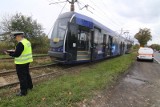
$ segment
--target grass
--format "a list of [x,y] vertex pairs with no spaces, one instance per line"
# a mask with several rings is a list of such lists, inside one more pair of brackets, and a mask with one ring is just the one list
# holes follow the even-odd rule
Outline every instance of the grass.
[[0,55],[0,58],[8,58],[8,55]]
[[14,95],[6,96],[2,96],[0,100],[0,107],[67,107],[78,106],[75,104],[82,101],[85,99],[89,99],[93,97],[94,96],[93,92],[100,91],[109,86],[113,83],[120,74],[124,73],[124,72],[135,60],[135,54],[129,54],[123,56],[112,59],[111,60],[103,61],[94,65],[94,67],[88,68],[84,70],[77,74],[67,74],[56,79],[53,79],[40,84],[35,86],[33,90],[25,97],[15,97]]

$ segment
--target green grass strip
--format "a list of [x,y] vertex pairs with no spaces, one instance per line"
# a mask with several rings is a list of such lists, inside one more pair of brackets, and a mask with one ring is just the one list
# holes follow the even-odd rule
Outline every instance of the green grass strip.
[[135,54],[128,54],[119,57],[104,61],[100,62],[96,64],[92,67],[88,68],[81,72],[76,74],[67,74],[56,79],[50,80],[35,86],[33,90],[31,92],[30,91],[26,97],[15,97],[14,95],[1,97],[0,102],[0,107],[70,107],[75,106],[76,103],[92,97],[94,92],[103,90],[105,88],[115,81],[116,78],[126,70],[127,70],[130,65],[135,61]]
[[8,58],[8,55],[0,55],[0,58]]

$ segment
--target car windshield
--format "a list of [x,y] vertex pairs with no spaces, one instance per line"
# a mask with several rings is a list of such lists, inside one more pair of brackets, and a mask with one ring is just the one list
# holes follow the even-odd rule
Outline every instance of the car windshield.
[[56,42],[63,40],[65,35],[66,30],[68,21],[69,21],[69,18],[64,18],[62,19],[58,19],[55,23],[54,28],[52,32],[52,36],[51,34],[52,39],[56,38],[58,41]]

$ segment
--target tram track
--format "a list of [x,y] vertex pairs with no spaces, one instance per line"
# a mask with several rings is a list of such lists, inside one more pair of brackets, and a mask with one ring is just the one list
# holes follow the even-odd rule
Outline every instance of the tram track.
[[[33,56],[34,61],[35,60],[42,59],[51,58],[47,55],[39,55],[37,56]],[[7,57],[5,58],[0,58],[0,61],[7,62],[13,61],[15,59],[12,57]]]
[[[15,69],[13,70],[9,70],[4,72],[0,72],[0,78],[3,78],[6,82],[7,80],[7,85],[5,82],[4,85],[1,85],[0,83],[0,88],[2,88],[10,86],[13,86],[20,83],[17,81],[15,81],[15,79],[18,80],[16,74],[16,70]],[[41,75],[40,70],[40,69],[44,69],[50,67],[51,66],[52,67],[57,65],[57,63],[51,63],[49,64],[42,65],[31,67],[30,68],[30,73],[32,73],[33,74],[35,75],[36,73],[34,74],[35,73],[33,72],[37,72],[38,75],[40,73]],[[45,76],[46,74],[50,75],[48,73],[44,74],[43,72],[42,75],[37,76],[37,75],[34,77],[32,78],[36,78],[34,79],[41,77],[41,76]],[[8,81],[11,81],[9,84]]]
[[[33,59],[34,58],[47,57],[49,57],[48,54],[43,54],[45,55],[33,55]],[[15,58],[12,57],[3,57],[5,58],[0,58],[0,60],[11,60]]]
[[[85,67],[87,65],[88,67],[88,64],[81,64],[83,65],[80,65],[76,66],[78,65],[74,66],[66,66],[62,67],[62,66],[56,69],[57,68],[52,66],[51,69],[51,71],[47,73],[40,73],[40,75],[34,75],[36,76],[32,75],[31,74],[33,81],[33,83],[36,83],[37,80],[39,83],[40,80],[37,79],[45,78],[44,79],[46,78],[47,79],[50,77],[57,77],[65,74],[66,73],[76,73],[76,69],[78,69],[75,67],[80,67],[81,66]],[[0,85],[0,89],[8,87],[13,87],[18,85],[19,83],[19,81],[13,81],[15,82],[11,82],[3,85]],[[7,75],[3,74],[4,76],[8,76],[8,73]],[[35,71],[32,71],[30,70],[31,73]],[[56,65],[58,64],[54,64],[52,65]],[[46,67],[51,66],[49,65],[47,66]],[[41,68],[45,67],[44,66],[43,67],[39,67]],[[32,68],[32,69],[36,69],[34,68],[36,67]],[[12,81],[14,80],[9,80]]]
[[[38,76],[32,77],[33,81],[35,79],[43,78],[41,77],[46,77],[50,76],[54,74],[55,75],[59,73],[60,74],[58,71],[57,72],[53,72],[45,74],[40,75]],[[15,81],[15,82],[10,83],[0,86],[0,89],[7,87],[12,87],[19,84],[19,81]]]
[[[15,73],[17,71],[14,69],[10,70],[4,71],[0,71],[0,76],[4,76]],[[56,63],[48,63],[50,64],[40,65],[34,66],[29,68],[31,71],[31,69],[35,69],[39,68],[46,67],[58,64]]]
[[[47,55],[42,55],[40,56],[41,55],[33,57],[33,61],[30,65],[31,67],[39,65],[43,65],[44,64],[53,62],[49,56]],[[12,63],[14,63],[14,59],[12,58],[8,58],[10,59],[2,59],[4,60],[0,59],[0,72],[2,72],[10,70],[15,68],[15,65]]]
[[[33,67],[30,67],[30,73],[32,74],[33,72],[37,72],[36,75],[31,75],[33,80],[33,84],[34,83],[35,83],[34,81],[38,81],[39,83],[39,80],[37,79],[44,78],[49,79],[46,77],[57,77],[62,75],[66,73],[76,73],[80,71],[84,68],[87,67],[87,68],[91,66],[92,67],[94,67],[92,66],[98,62],[93,62],[91,63],[87,63],[75,65],[68,66],[68,65],[61,66],[57,66],[57,67],[51,65],[59,65],[56,63],[50,64],[37,66]],[[5,84],[4,85],[0,85],[0,89],[7,87],[13,87],[18,85],[19,83],[18,81],[14,81],[14,82],[11,80],[9,80],[13,82]],[[9,70],[11,71],[1,72],[0,75],[4,76],[5,77],[10,75],[8,74],[12,74],[16,72],[16,70]],[[48,72],[42,73],[38,73],[41,71],[37,70],[36,69],[39,69],[37,68],[44,69],[42,68],[50,69],[50,71]],[[35,70],[36,71],[31,71],[33,70],[35,69]],[[48,67],[52,66],[51,67],[51,68]],[[48,70],[43,70],[46,71]],[[15,73],[14,75],[16,76]],[[104,61],[103,59],[102,61]]]

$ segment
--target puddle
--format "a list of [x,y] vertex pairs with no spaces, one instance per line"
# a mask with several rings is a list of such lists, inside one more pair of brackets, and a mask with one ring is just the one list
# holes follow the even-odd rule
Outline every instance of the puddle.
[[127,77],[127,78],[124,79],[125,82],[133,83],[134,84],[141,85],[145,83],[146,82],[136,79]]
[[141,72],[138,70],[133,70],[133,71],[130,75],[126,75],[129,77],[133,77],[132,80],[135,76],[135,78],[139,78],[143,80],[144,79],[145,80],[144,76],[143,76],[142,72]]

